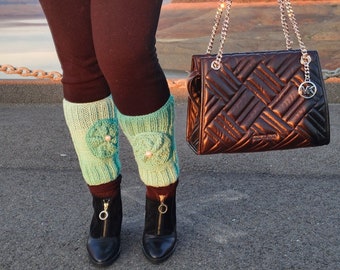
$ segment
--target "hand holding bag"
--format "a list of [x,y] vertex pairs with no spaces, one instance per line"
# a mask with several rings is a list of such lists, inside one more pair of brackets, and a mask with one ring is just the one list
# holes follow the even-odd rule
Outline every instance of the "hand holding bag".
[[[286,42],[287,50],[277,51],[234,53],[224,54],[223,49],[229,26],[229,16],[232,0],[221,0],[216,15],[211,37],[206,54],[192,56],[191,72],[188,78],[188,99],[186,139],[189,144],[196,154],[235,153],[290,149],[294,148],[327,145],[330,140],[329,115],[325,89],[317,51],[308,51],[302,41],[292,8],[289,0],[278,0],[281,13],[281,21]],[[216,33],[222,17],[225,12],[221,33],[219,49],[216,55],[211,54]],[[297,38],[300,50],[292,50],[289,31],[289,27],[286,17],[288,17]]]

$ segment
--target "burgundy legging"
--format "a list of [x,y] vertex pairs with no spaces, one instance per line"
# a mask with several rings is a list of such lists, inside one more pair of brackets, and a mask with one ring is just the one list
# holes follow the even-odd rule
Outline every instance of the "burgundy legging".
[[117,107],[123,114],[132,115],[141,115],[153,112],[160,108],[169,99],[169,89],[163,72],[159,64],[155,47],[155,36],[158,24],[162,0],[52,0],[39,0],[48,21],[63,72],[63,86],[65,99],[71,102],[80,103],[95,101],[106,97],[111,93]]

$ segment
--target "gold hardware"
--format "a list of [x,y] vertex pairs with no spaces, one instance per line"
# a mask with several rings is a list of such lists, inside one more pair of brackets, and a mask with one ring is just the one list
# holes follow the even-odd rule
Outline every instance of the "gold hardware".
[[158,207],[159,215],[158,219],[158,223],[157,234],[160,235],[162,220],[162,215],[166,213],[168,211],[168,207],[164,202],[166,198],[166,195],[159,195],[160,201],[160,205]]

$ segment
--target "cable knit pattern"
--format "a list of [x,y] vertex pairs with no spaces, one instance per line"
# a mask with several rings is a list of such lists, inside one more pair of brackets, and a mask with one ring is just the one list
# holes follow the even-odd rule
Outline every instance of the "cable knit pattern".
[[172,145],[171,138],[167,134],[163,133],[151,132],[146,133],[142,133],[137,135],[132,138],[131,143],[133,146],[135,157],[139,160],[143,160],[144,166],[149,169],[151,169],[155,166],[164,166],[171,158],[172,149]]
[[178,179],[179,169],[174,132],[174,99],[172,95],[162,108],[150,114],[138,116],[130,116],[124,115],[117,111],[117,116],[121,127],[132,147],[138,167],[141,179],[147,186],[162,187],[167,186],[173,183]]
[[116,117],[115,108],[111,96],[98,101],[87,103],[71,103],[64,99],[63,103],[65,119],[70,132],[71,136],[79,161],[80,166],[84,179],[88,185],[98,185],[106,183],[116,179],[120,172],[121,167],[119,159],[118,123]]
[[86,135],[86,140],[87,144],[93,155],[99,158],[107,158],[111,157],[118,152],[118,123],[117,119],[103,119],[97,121],[89,130]]

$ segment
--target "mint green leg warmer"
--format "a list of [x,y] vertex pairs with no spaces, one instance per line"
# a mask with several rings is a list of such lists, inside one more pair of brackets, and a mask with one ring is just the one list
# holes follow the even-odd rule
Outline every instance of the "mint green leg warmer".
[[65,119],[70,132],[71,136],[79,161],[80,166],[84,179],[88,185],[98,185],[107,183],[117,178],[120,173],[119,148],[118,135],[119,125],[116,117],[115,108],[111,96],[98,101],[87,103],[73,103],[69,102],[64,99],[63,104]]
[[178,179],[179,171],[178,159],[177,155],[174,132],[174,99],[172,95],[169,99],[159,110],[149,114],[137,116],[129,116],[121,114],[117,109],[117,117],[122,130],[131,144],[138,167],[141,180],[148,186],[159,187],[167,186],[173,183]]

